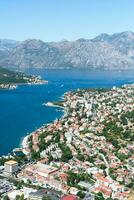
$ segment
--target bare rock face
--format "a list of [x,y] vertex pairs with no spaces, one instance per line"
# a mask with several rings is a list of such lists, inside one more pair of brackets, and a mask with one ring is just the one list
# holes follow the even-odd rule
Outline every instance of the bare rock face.
[[71,42],[70,41],[52,42],[46,43],[40,40],[33,39],[29,39],[22,42],[18,42],[7,40],[0,40],[0,66],[9,68],[13,69],[22,70],[29,68],[51,68],[49,69],[58,68],[85,68],[94,69],[121,70],[134,69],[134,33],[129,31],[126,32],[118,33],[111,35],[106,34],[102,34],[91,40],[85,39],[81,39]]

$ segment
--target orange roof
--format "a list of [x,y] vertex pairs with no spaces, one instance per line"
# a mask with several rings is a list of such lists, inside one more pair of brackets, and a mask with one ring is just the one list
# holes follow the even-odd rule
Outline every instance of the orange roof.
[[69,176],[67,174],[63,173],[59,175],[61,178],[67,178]]
[[97,177],[103,177],[103,174],[98,172],[99,173],[95,173],[94,176]]
[[78,199],[77,196],[73,195],[67,195],[63,197],[62,196],[61,200],[77,200]]
[[108,196],[110,196],[112,192],[111,188],[104,186],[100,186],[102,187],[97,187],[93,190],[96,192],[100,191],[101,192],[105,195]]
[[108,179],[103,177],[98,177],[97,180],[98,180],[109,183],[112,182]]
[[48,157],[45,158],[39,161],[40,163],[44,163],[48,161]]

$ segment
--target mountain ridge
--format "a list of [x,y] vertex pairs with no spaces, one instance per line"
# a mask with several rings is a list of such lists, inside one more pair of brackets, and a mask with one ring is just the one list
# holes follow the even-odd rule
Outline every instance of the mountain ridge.
[[56,68],[54,69],[61,68],[87,68],[91,69],[112,70],[134,70],[134,33],[131,31],[127,31],[125,32],[117,33],[110,35],[105,33],[101,34],[96,37],[92,39],[87,39],[81,38],[74,41],[68,41],[68,40],[57,42],[45,42],[41,40],[37,39],[28,39],[22,42],[6,40],[2,44],[2,40],[0,40],[0,66],[4,67],[23,71],[24,69],[31,68],[47,68],[51,69]]

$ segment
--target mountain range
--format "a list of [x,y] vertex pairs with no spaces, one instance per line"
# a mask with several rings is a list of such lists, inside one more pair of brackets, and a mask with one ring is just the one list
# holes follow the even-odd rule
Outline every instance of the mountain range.
[[22,71],[29,68],[47,68],[51,69],[64,68],[87,68],[91,69],[112,70],[134,70],[134,33],[130,31],[119,33],[112,34],[114,35],[104,34],[104,33],[92,39],[83,39],[83,38],[73,41],[48,42],[45,42],[41,40],[35,39],[29,39],[24,41],[4,40],[0,39],[0,67],[3,67]]

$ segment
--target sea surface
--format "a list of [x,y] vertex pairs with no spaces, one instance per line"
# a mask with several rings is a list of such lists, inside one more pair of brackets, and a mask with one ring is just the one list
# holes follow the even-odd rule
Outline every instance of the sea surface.
[[46,71],[38,70],[29,70],[28,73],[40,75],[44,79],[49,80],[49,84],[43,85],[19,86],[16,90],[0,90],[0,155],[5,155],[12,151],[13,148],[19,147],[24,136],[38,128],[44,124],[49,123],[56,119],[61,117],[63,113],[62,110],[52,107],[47,107],[42,105],[44,102],[60,100],[62,96],[65,92],[79,88],[99,88],[101,87],[106,88],[110,88],[114,86],[120,86],[127,83],[134,83],[134,71],[116,72],[118,71],[101,71],[79,70],[44,70]]

